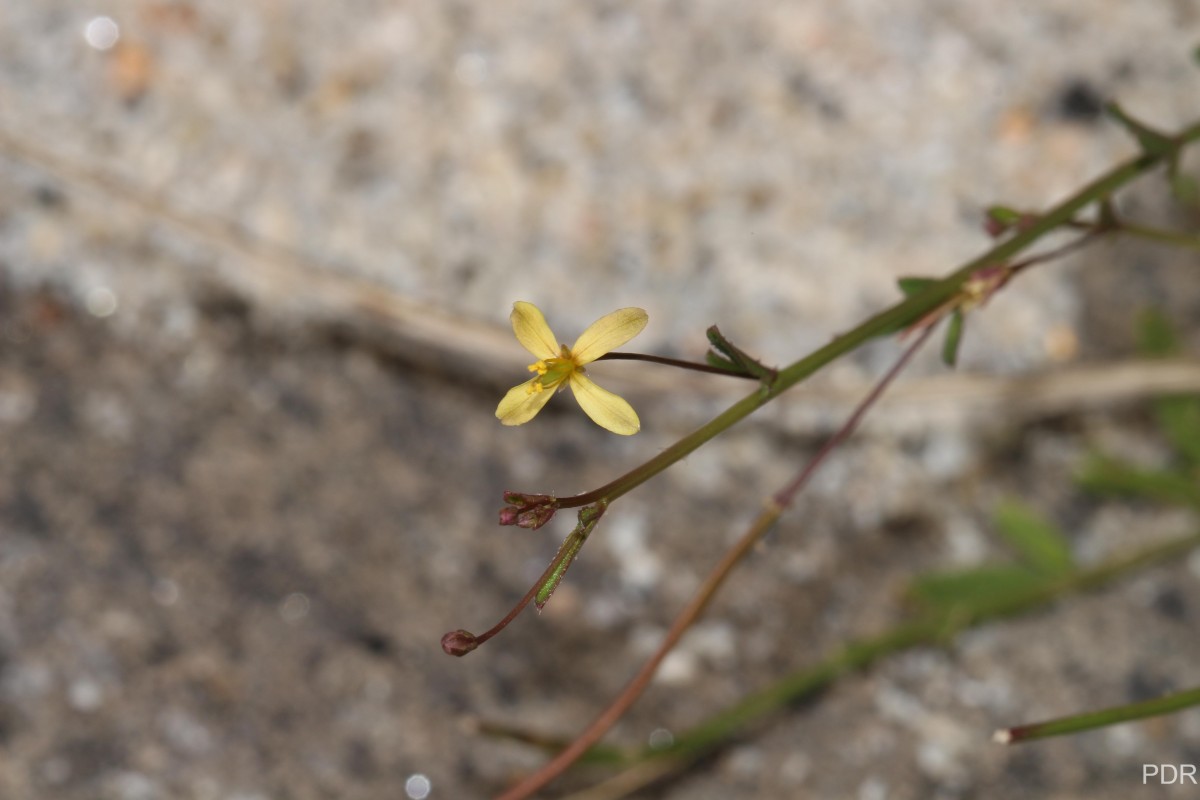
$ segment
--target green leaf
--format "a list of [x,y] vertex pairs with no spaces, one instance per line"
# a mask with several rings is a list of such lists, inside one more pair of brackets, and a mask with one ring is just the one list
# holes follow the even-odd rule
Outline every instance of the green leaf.
[[1173,327],[1167,317],[1156,309],[1146,309],[1138,316],[1137,325],[1137,346],[1139,351],[1146,355],[1153,356],[1167,356],[1177,353],[1179,349],[1177,338]]
[[964,324],[964,316],[961,310],[957,309],[952,314],[951,319],[943,345],[942,354],[942,361],[951,368],[955,367]]
[[1023,503],[1010,499],[1000,503],[992,514],[998,532],[1017,553],[1022,561],[1037,572],[1048,575],[1061,575],[1071,571],[1074,566],[1067,541],[1060,530],[1051,522]]
[[720,369],[724,369],[737,374],[745,374],[743,370],[730,360],[719,354],[710,350],[706,354],[706,364]]
[[[942,284],[942,279],[914,276],[905,276],[897,279],[897,285],[906,298],[911,298],[935,284]],[[909,317],[895,321],[878,332],[876,336],[886,336],[905,331],[923,321],[931,312],[931,310],[913,312]],[[953,294],[953,290],[945,289],[945,295],[948,300]]]
[[906,297],[910,297],[918,293],[933,284],[938,282],[939,279],[922,277],[906,276],[897,279],[897,283],[901,291]]
[[575,559],[607,508],[608,500],[600,500],[595,503],[579,508],[577,526],[565,539],[548,569],[549,571],[536,593],[534,600],[537,609],[541,611],[563,579],[567,571]]
[[[1200,398],[1193,396],[1168,396],[1155,399],[1154,405],[1157,422],[1160,430],[1177,452],[1191,464],[1200,465]],[[1180,349],[1174,329],[1166,316],[1154,309],[1147,309],[1138,318],[1138,349],[1149,356],[1168,356],[1178,353]]]
[[1022,213],[1010,207],[996,205],[990,207],[985,211],[988,218],[999,224],[1006,226],[1011,226],[1020,222],[1023,216]]
[[984,227],[986,232],[993,237],[998,237],[1019,226],[1029,217],[1014,209],[999,205],[990,207],[986,211],[986,221]]
[[1021,565],[993,564],[965,570],[931,573],[917,577],[909,587],[908,595],[912,600],[931,611],[946,612],[965,612],[989,607],[1013,597],[1024,595],[1049,582],[1050,578]]
[[586,540],[586,536],[580,534],[578,528],[564,540],[552,562],[554,566],[547,577],[539,587],[535,597],[535,604],[539,611],[543,609],[565,576],[567,571],[577,556]]
[[1161,431],[1179,455],[1193,465],[1200,466],[1200,398],[1192,396],[1162,397],[1155,401],[1156,418]]
[[1079,485],[1086,490],[1101,494],[1139,497],[1179,505],[1187,505],[1200,508],[1200,484],[1193,478],[1178,472],[1137,468],[1107,457],[1093,456],[1084,466],[1077,478]]
[[741,373],[751,375],[767,383],[774,380],[777,374],[777,370],[766,366],[759,361],[731,343],[719,330],[717,326],[713,325],[706,330],[707,337],[712,347],[726,360],[733,365]]
[[1106,111],[1117,121],[1137,140],[1142,151],[1146,155],[1156,157],[1166,156],[1174,152],[1177,148],[1176,142],[1170,137],[1131,117],[1116,102],[1111,102],[1106,105]]

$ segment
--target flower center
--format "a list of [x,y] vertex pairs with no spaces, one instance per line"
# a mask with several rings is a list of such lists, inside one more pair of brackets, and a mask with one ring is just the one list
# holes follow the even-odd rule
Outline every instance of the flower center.
[[546,389],[551,389],[563,383],[577,370],[583,370],[577,366],[570,350],[566,345],[560,345],[560,356],[537,361],[527,367],[529,371],[537,373],[540,380],[531,383],[527,389],[527,393],[532,394],[538,393]]

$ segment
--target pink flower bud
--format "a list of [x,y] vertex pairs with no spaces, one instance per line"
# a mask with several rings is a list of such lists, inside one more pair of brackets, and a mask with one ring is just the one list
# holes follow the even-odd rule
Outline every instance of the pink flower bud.
[[441,638],[441,645],[444,652],[449,655],[460,657],[476,649],[478,645],[475,635],[465,630],[460,629],[446,634]]
[[554,496],[542,494],[524,494],[506,491],[503,498],[509,505],[499,511],[499,525],[512,525],[535,530],[546,524],[554,515],[558,507],[558,500]]

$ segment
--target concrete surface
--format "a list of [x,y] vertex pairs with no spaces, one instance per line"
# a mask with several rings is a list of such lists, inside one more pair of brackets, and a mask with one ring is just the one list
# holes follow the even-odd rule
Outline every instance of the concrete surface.
[[[415,798],[424,775],[435,798],[485,797],[540,760],[528,747],[473,734],[463,719],[493,719],[565,736],[577,732],[626,681],[729,540],[820,440],[769,409],[615,506],[553,602],[468,658],[452,661],[436,648],[443,631],[486,628],[523,592],[555,550],[560,525],[534,533],[493,526],[502,490],[580,492],[644,460],[722,407],[712,395],[650,392],[643,367],[604,366],[642,414],[644,432],[628,440],[604,434],[561,397],[533,425],[505,430],[491,417],[501,389],[519,380],[525,359],[504,328],[513,299],[539,302],[564,340],[617,306],[643,305],[652,319],[638,349],[696,357],[710,323],[772,362],[790,361],[895,298],[894,276],[944,273],[986,246],[979,211],[994,201],[1044,206],[1133,151],[1122,131],[1099,120],[1098,102],[1111,96],[1167,130],[1197,117],[1196,7],[1188,3],[723,3],[200,3],[15,1],[0,14],[0,798]],[[1022,620],[973,632],[951,649],[913,651],[771,720],[689,772],[641,795],[660,798],[1162,797],[1141,786],[1141,763],[1200,763],[1197,713],[1009,751],[987,741],[993,727],[1194,686],[1200,565],[1194,558]],[[742,571],[611,739],[640,745],[657,729],[680,730],[845,640],[880,629],[903,613],[897,597],[914,572],[1000,555],[987,524],[995,499],[1015,493],[1067,525],[1080,558],[1093,558],[1195,525],[1187,514],[1080,500],[1069,481],[1078,460],[1099,440],[1153,462],[1165,453],[1136,409],[924,434],[882,431],[860,438],[822,473],[806,502]],[[1146,303],[1167,309],[1196,353],[1200,299],[1194,257],[1123,243],[1035,271],[994,302],[969,330],[962,369],[1001,374],[1129,353],[1131,312]],[[834,367],[828,381],[865,381],[895,357],[894,343],[878,343]],[[1166,213],[1150,188],[1134,194],[1133,210]],[[941,371],[930,352],[913,374]]]

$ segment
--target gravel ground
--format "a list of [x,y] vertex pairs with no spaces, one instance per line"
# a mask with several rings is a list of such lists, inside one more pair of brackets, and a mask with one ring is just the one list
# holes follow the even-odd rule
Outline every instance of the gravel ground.
[[[979,211],[993,201],[1044,206],[1133,151],[1124,133],[1100,122],[1099,103],[1110,95],[1167,130],[1197,117],[1200,72],[1187,62],[1200,15],[1190,3],[982,3],[406,3],[17,2],[0,11],[0,707],[0,798],[417,798],[424,775],[435,798],[485,797],[540,760],[527,746],[481,737],[464,720],[492,719],[570,736],[598,712],[646,656],[713,560],[820,439],[770,408],[616,505],[544,614],[527,614],[480,652],[451,661],[436,646],[443,631],[491,625],[541,571],[562,532],[494,528],[502,490],[581,492],[644,460],[720,409],[719,396],[653,392],[641,365],[603,371],[637,405],[645,429],[630,440],[606,435],[560,399],[530,427],[502,429],[491,410],[526,362],[504,328],[513,299],[537,301],[565,340],[603,312],[635,303],[651,313],[639,350],[696,356],[711,322],[771,362],[787,362],[895,298],[895,275],[945,272],[984,247]],[[1195,714],[1012,750],[988,742],[993,727],[1195,685],[1200,560],[1192,558],[1015,622],[983,627],[949,648],[910,651],[761,726],[646,798],[1190,797],[1141,786],[1142,763],[1200,764],[1200,718]],[[846,640],[896,621],[904,583],[917,571],[998,556],[987,520],[997,498],[1015,494],[1062,522],[1084,561],[1196,525],[1189,515],[1080,500],[1069,476],[1097,441],[1152,464],[1166,456],[1136,408],[948,431],[875,429],[838,454],[798,511],[748,563],[611,739],[640,745],[659,729],[678,731]],[[1191,354],[1200,351],[1200,289],[1194,257],[1125,242],[1032,272],[972,322],[962,369],[999,375],[1129,353],[1132,311],[1153,303],[1181,323]],[[832,385],[878,375],[897,347],[881,342],[829,370]],[[1139,189],[1128,210],[1164,216],[1160,194]],[[913,368],[917,377],[940,371],[932,352]]]

